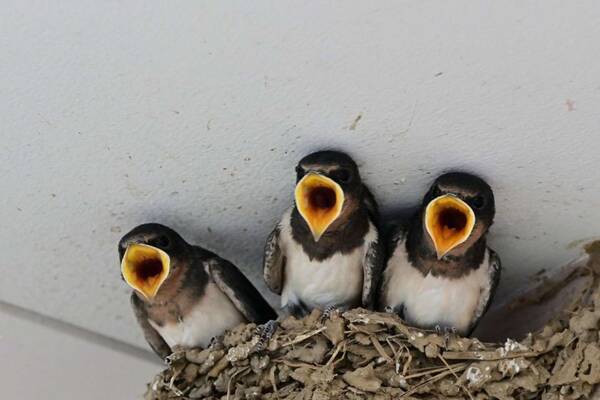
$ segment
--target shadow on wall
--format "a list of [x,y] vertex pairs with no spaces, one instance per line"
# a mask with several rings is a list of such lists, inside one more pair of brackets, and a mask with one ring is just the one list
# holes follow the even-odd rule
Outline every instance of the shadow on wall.
[[593,281],[593,275],[587,272],[591,270],[600,271],[600,240],[588,243],[585,247],[586,255],[556,271],[550,276],[544,277],[521,295],[488,311],[473,334],[473,336],[487,342],[502,342],[509,338],[521,340],[530,332],[536,332],[547,323],[558,316],[568,314],[578,305],[577,301],[589,295],[589,289]]

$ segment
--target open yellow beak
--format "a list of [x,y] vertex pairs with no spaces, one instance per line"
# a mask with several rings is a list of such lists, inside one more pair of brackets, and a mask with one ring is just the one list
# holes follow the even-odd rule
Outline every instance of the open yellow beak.
[[453,249],[467,240],[473,230],[475,223],[475,215],[471,207],[466,203],[457,197],[452,195],[444,195],[434,199],[427,205],[425,213],[425,221],[426,229],[433,242],[439,259]]
[[298,183],[295,190],[295,199],[298,210],[301,215],[307,223],[315,241],[318,241],[333,221],[337,219],[341,212],[344,202],[344,194],[342,188],[333,180],[325,176],[315,173],[307,173]]
[[127,247],[121,263],[121,268],[122,274],[125,280],[131,287],[139,292],[148,299],[152,299],[156,294],[163,283],[169,274],[170,268],[170,258],[167,253],[155,247],[143,244],[132,244]]

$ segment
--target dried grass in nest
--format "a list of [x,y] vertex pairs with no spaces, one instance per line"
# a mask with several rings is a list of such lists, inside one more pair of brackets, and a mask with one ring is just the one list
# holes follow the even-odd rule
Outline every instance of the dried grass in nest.
[[240,325],[208,349],[196,349],[174,353],[169,368],[157,375],[149,386],[145,399],[382,399],[544,399],[542,400],[587,398],[600,380],[600,338],[599,334],[600,302],[599,273],[584,267],[580,272],[591,276],[590,283],[575,306],[564,315],[552,320],[540,331],[518,342],[509,339],[503,344],[483,343],[474,338],[446,337],[405,325],[397,316],[357,309],[323,320],[318,310],[301,320],[290,317],[282,321],[277,331],[264,350],[258,352],[254,324]]

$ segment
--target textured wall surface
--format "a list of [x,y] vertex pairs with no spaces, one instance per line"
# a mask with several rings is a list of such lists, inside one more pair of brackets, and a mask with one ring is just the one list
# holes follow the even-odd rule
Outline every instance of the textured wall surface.
[[455,2],[417,1],[364,2],[225,2],[68,1],[57,3],[5,0],[0,18],[0,104],[2,205],[0,209],[0,298],[114,337],[145,346],[129,311],[128,290],[120,278],[115,244],[122,234],[140,222],[155,221],[173,226],[192,242],[203,244],[235,262],[263,288],[259,275],[263,240],[292,199],[295,162],[309,151],[332,147],[348,150],[360,164],[363,176],[379,199],[384,212],[415,205],[435,175],[452,168],[481,173],[496,190],[497,216],[490,243],[502,256],[505,268],[501,296],[517,290],[539,269],[557,267],[578,254],[579,244],[600,234],[600,3],[594,1],[570,2],[551,1]]
[[47,399],[74,400],[82,399],[91,400],[122,400],[141,399],[146,388],[146,384],[161,368],[161,362],[152,354],[146,353],[134,348],[135,353],[130,346],[67,326],[61,322],[49,322],[46,317],[33,316],[29,311],[25,312],[0,303],[0,315],[2,340],[0,342],[0,358],[5,361],[0,364],[0,372],[2,376],[2,398],[25,400]]

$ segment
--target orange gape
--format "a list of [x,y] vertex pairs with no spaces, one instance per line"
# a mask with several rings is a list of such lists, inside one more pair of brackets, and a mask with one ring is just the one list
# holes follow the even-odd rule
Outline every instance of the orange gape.
[[121,268],[122,274],[125,280],[131,287],[139,292],[149,299],[154,297],[168,275],[170,270],[170,258],[167,253],[155,247],[143,244],[131,244],[127,248],[122,261]]
[[475,225],[475,216],[473,211],[469,205],[457,197],[452,195],[444,195],[432,200],[427,206],[425,213],[425,219],[426,229],[432,240],[436,249],[438,258],[440,258],[457,246],[466,241],[470,235]]
[[297,209],[308,225],[315,241],[318,241],[322,235],[336,218],[337,219],[341,212],[344,201],[344,194],[342,188],[333,180],[325,176],[314,173],[309,173],[300,180],[297,185],[295,191],[295,200]]

